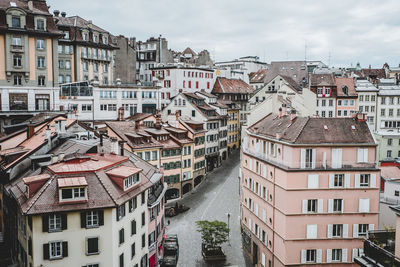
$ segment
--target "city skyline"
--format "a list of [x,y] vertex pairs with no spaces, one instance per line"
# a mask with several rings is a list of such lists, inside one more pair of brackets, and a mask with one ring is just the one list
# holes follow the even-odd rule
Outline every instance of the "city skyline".
[[[66,12],[68,16],[80,15],[116,35],[122,34],[128,37],[134,36],[139,40],[145,40],[151,36],[158,37],[160,34],[168,39],[171,50],[182,51],[189,46],[197,52],[207,48],[214,61],[223,61],[250,55],[259,56],[261,61],[300,60],[321,60],[331,66],[346,67],[355,66],[359,61],[364,68],[370,66],[380,68],[386,61],[391,66],[398,65],[396,46],[400,38],[399,20],[396,16],[398,9],[395,1],[387,1],[383,4],[377,1],[362,2],[358,0],[350,1],[324,1],[323,3],[315,1],[291,1],[283,3],[262,2],[253,0],[244,4],[228,2],[224,0],[215,3],[207,0],[198,5],[189,5],[182,1],[136,1],[118,0],[111,5],[103,0],[92,2],[78,2],[74,0],[66,2],[52,0],[48,2],[51,12],[58,10]],[[148,15],[151,11],[153,20],[147,19]]]

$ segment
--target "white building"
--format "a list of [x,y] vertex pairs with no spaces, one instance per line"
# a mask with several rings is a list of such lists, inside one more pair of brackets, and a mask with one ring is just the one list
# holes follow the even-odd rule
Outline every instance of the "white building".
[[366,79],[357,79],[355,88],[358,95],[358,107],[359,111],[367,115],[367,122],[371,130],[374,131],[376,130],[376,110],[378,89],[376,86]]
[[160,92],[160,96],[161,108],[162,108],[169,104],[172,98],[176,96],[181,89],[184,92],[194,93],[195,91],[204,90],[207,92],[211,92],[215,81],[215,77],[214,70],[206,68],[190,67],[178,64],[176,65],[166,66],[162,66],[156,67],[152,69],[152,73],[153,81],[158,81],[161,87]]
[[123,108],[123,113],[120,114],[124,119],[137,113],[155,113],[160,107],[160,90],[158,87],[150,86],[102,85],[89,85],[85,82],[62,85],[60,91],[60,110],[76,111],[76,115],[79,120],[87,121],[98,120],[115,120],[119,118],[120,107]]

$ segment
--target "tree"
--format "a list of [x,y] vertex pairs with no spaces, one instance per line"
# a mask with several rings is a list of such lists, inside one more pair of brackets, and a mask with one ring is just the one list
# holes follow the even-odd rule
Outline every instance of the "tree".
[[225,222],[217,221],[218,220],[210,221],[205,220],[201,221],[197,221],[196,223],[198,227],[197,231],[201,233],[203,244],[208,248],[216,248],[228,241],[229,229],[226,223]]

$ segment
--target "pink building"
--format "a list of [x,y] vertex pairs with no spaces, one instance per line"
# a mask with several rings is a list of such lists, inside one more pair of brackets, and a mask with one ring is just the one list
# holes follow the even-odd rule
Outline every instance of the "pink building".
[[281,111],[280,115],[270,114],[248,128],[242,148],[240,176],[241,186],[241,222],[245,249],[256,266],[277,266],[323,264],[327,266],[354,265],[353,259],[362,253],[363,239],[367,232],[377,227],[378,217],[379,190],[377,181],[380,173],[376,163],[376,145],[364,118],[319,118],[301,117]]

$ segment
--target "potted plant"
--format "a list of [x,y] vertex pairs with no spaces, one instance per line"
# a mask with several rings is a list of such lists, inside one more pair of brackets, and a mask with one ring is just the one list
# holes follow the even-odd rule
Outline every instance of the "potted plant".
[[197,231],[201,233],[202,241],[202,254],[203,258],[207,261],[221,261],[226,259],[226,256],[224,252],[221,247],[222,244],[228,241],[229,233],[229,229],[226,223],[217,220],[211,221],[204,220],[202,221],[197,221],[196,223],[198,227]]

